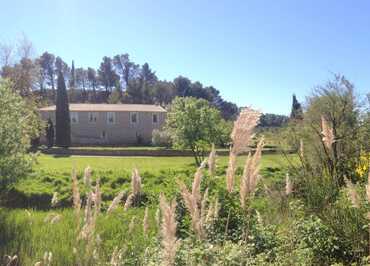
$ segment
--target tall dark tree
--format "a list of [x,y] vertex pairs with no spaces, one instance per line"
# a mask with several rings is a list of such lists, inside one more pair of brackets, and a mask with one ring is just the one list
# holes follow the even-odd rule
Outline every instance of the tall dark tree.
[[295,94],[293,94],[293,98],[292,107],[290,118],[296,120],[302,120],[303,118],[303,110],[301,105],[298,101]]
[[75,102],[76,100],[76,76],[74,62],[72,59],[71,74],[70,72],[69,87],[70,102]]
[[51,87],[54,101],[55,97],[55,57],[53,54],[46,52],[45,52],[40,56],[39,61],[39,63],[46,78],[47,84]]
[[188,96],[189,93],[191,89],[191,81],[187,78],[182,76],[178,76],[174,81],[174,84],[177,96],[181,96],[183,97]]
[[115,55],[113,61],[115,69],[120,77],[121,77],[123,82],[121,82],[122,89],[123,88],[128,88],[130,81],[137,77],[139,68],[139,67],[140,66],[129,60],[129,56],[126,52],[126,54]]
[[80,101],[85,102],[87,99],[87,92],[86,90],[88,77],[87,76],[87,72],[85,69],[81,68],[77,68],[76,71],[76,86],[81,92],[81,94]]
[[153,99],[156,104],[165,105],[169,104],[176,95],[175,92],[174,84],[171,82],[163,81],[159,81],[155,84],[154,89],[154,96],[153,94],[154,99]]
[[69,84],[70,89],[75,89],[76,83],[76,75],[75,71],[74,60],[72,60],[71,71],[70,75]]
[[127,88],[126,91],[128,97],[128,101],[131,103],[142,103],[143,101],[144,96],[143,95],[143,88],[142,83],[140,79],[132,79],[134,80],[130,80]]
[[92,96],[90,100],[91,101],[94,103],[97,102],[97,95],[96,91],[98,84],[97,76],[96,74],[96,70],[92,68],[89,67],[87,71],[87,77],[90,89],[92,89]]
[[60,70],[58,74],[57,87],[56,112],[56,145],[62,147],[69,147],[71,143],[70,117],[68,97],[64,78],[63,74]]
[[140,102],[143,103],[152,104],[154,101],[153,97],[154,95],[154,86],[158,79],[154,71],[151,70],[148,63],[144,63],[140,71],[139,77],[141,84],[141,88],[142,98]]
[[155,73],[155,71],[151,71],[153,70],[150,68],[148,63],[144,63],[142,67],[140,73],[140,77],[143,82],[148,84],[153,85],[158,81],[158,79]]
[[49,117],[47,124],[46,131],[47,147],[50,148],[54,146],[54,126],[52,121]]
[[55,60],[55,65],[56,73],[62,72],[64,79],[65,80],[69,80],[70,76],[70,72],[71,72],[69,67],[67,63],[63,61],[61,57],[57,56]]
[[100,82],[105,89],[107,98],[109,95],[116,83],[116,81],[119,77],[118,76],[115,72],[113,68],[112,58],[108,57],[103,57],[103,60],[98,71],[98,77]]
[[22,97],[28,97],[32,95],[34,89],[38,88],[37,83],[38,85],[38,77],[37,79],[38,73],[37,66],[33,60],[26,58],[22,58],[19,63],[15,64],[14,66],[10,66],[4,67],[2,73],[2,77],[7,78],[12,81],[13,85],[13,89],[19,93]]

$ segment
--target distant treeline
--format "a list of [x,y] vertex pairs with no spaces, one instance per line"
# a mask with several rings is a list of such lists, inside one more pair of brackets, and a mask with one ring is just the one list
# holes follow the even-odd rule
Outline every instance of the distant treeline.
[[12,80],[15,88],[22,96],[36,95],[42,105],[54,104],[56,96],[56,81],[58,73],[62,72],[68,88],[69,102],[74,103],[127,103],[168,105],[175,96],[203,98],[207,100],[221,112],[223,118],[229,120],[235,118],[238,112],[238,108],[236,104],[224,100],[217,89],[211,86],[204,86],[199,82],[193,82],[188,78],[179,76],[172,81],[160,80],[157,76],[155,71],[151,69],[148,63],[140,65],[130,59],[129,54],[119,54],[112,57],[104,56],[98,68],[90,67],[75,67],[73,60],[70,65],[60,57],[45,51],[41,56],[37,57],[32,56],[32,43],[25,38],[15,46],[0,44],[0,66],[1,76]]
[[279,115],[267,113],[266,114],[262,114],[260,118],[260,122],[258,126],[259,127],[264,127],[262,128],[271,127],[280,127],[286,125],[289,121],[289,117],[284,115]]

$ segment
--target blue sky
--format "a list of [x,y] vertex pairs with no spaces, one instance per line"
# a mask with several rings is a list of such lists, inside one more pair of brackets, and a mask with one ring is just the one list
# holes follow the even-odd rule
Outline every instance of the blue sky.
[[180,75],[186,76],[205,85],[212,85],[219,89],[224,98],[241,106],[252,106],[266,112],[288,114],[290,110],[292,93],[296,93],[301,102],[309,94],[314,86],[324,82],[332,77],[332,73],[342,73],[355,84],[359,97],[363,96],[370,91],[370,1],[330,0],[291,1],[235,0],[225,1],[186,0],[159,0],[155,1],[131,0],[14,0],[1,2],[0,31],[0,41],[11,42],[18,38],[23,31],[33,43],[39,55],[46,50],[60,56],[67,62],[75,61],[76,67],[98,66],[103,56],[112,56],[119,53],[129,53],[134,61],[141,64],[148,62],[161,79],[171,80]]

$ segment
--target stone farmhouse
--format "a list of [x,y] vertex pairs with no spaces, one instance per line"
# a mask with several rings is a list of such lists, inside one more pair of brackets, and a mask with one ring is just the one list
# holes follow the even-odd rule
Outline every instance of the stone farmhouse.
[[[158,105],[136,104],[69,104],[71,127],[71,137],[72,145],[129,145],[146,144],[151,142],[153,129],[162,129],[166,116],[166,110]],[[55,126],[55,115],[56,105],[39,108],[42,119],[46,121],[50,118]]]

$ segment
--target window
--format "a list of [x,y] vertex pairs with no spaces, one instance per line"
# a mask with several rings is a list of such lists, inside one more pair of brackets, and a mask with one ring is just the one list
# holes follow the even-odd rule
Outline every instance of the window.
[[89,112],[88,115],[88,122],[94,124],[97,122],[97,115],[99,115],[95,112]]
[[116,122],[116,116],[114,112],[107,112],[107,124],[115,124]]
[[79,121],[78,117],[78,113],[76,112],[70,112],[70,119],[72,124],[77,124]]
[[107,136],[106,137],[106,132],[104,131],[102,131],[101,136],[101,138],[105,140]]
[[158,114],[152,114],[152,122],[153,124],[157,124],[158,122]]
[[130,115],[130,123],[133,124],[137,124],[138,122],[138,113],[136,112],[131,112]]

